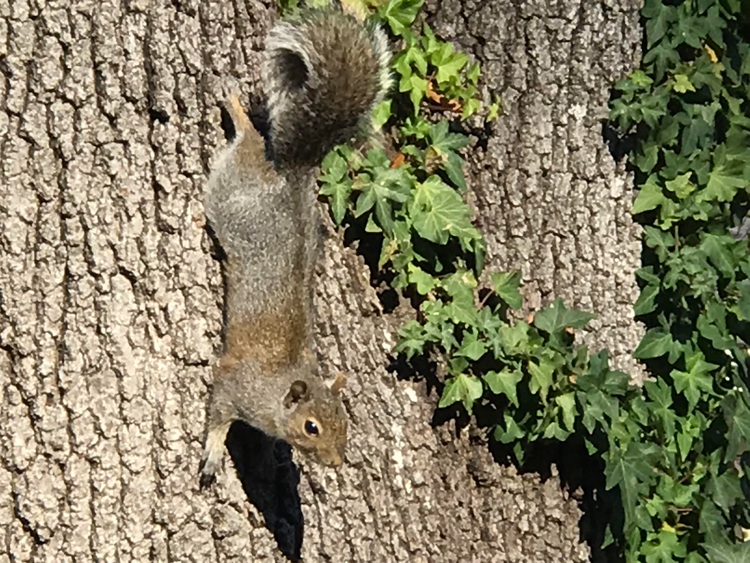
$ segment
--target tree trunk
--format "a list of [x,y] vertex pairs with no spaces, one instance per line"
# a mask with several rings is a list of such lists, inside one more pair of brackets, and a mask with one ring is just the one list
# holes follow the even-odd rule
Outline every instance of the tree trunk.
[[[0,524],[5,530],[0,562],[283,561],[301,554],[305,561],[366,562],[520,562],[587,561],[590,549],[580,539],[577,501],[561,490],[558,478],[542,479],[495,463],[482,439],[430,424],[437,394],[421,382],[399,381],[386,368],[398,321],[382,313],[362,262],[337,234],[326,241],[318,294],[318,343],[329,367],[349,374],[345,399],[351,422],[346,465],[338,470],[288,463],[289,449],[277,447],[278,464],[268,469],[253,464],[258,437],[248,427],[233,427],[223,470],[214,488],[200,492],[197,477],[212,363],[220,352],[223,292],[220,265],[204,226],[202,190],[212,155],[224,143],[218,104],[233,85],[258,99],[262,37],[273,16],[272,6],[256,1],[0,1],[0,387]],[[521,267],[532,309],[555,295],[601,314],[591,341],[615,351],[622,366],[639,337],[631,315],[641,243],[627,213],[632,196],[629,177],[612,160],[600,134],[610,83],[633,66],[639,39],[637,2],[443,0],[426,7],[427,18],[439,34],[473,52],[483,64],[485,90],[502,96],[504,113],[479,139],[469,163],[479,221],[490,246],[489,268]]]

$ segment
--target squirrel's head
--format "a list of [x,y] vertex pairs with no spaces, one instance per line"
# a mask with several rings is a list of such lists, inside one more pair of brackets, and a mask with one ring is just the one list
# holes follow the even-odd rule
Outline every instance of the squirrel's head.
[[321,464],[328,466],[339,466],[343,461],[346,442],[347,426],[347,418],[340,397],[340,391],[344,384],[343,374],[339,373],[329,381],[298,379],[292,382],[288,391],[283,400],[283,405],[289,412],[286,434],[287,441],[299,451]]

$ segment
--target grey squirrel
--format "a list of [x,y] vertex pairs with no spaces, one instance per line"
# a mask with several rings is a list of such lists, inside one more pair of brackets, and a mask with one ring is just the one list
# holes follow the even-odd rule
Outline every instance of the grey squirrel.
[[233,420],[242,419],[271,437],[286,440],[296,449],[325,465],[336,466],[343,462],[348,422],[339,393],[344,381],[341,374],[326,381],[321,378],[313,345],[312,277],[314,272],[319,233],[314,186],[317,168],[328,151],[338,144],[360,138],[369,130],[371,109],[382,100],[391,82],[387,68],[390,56],[384,32],[374,24],[361,21],[335,7],[305,9],[273,25],[266,38],[262,80],[266,89],[269,120],[269,148],[249,119],[236,95],[231,95],[227,107],[237,135],[219,156],[209,176],[204,204],[207,217],[226,255],[227,307],[226,350],[214,368],[214,383],[208,411],[208,430],[200,469],[201,485],[210,484],[221,462],[226,434]]

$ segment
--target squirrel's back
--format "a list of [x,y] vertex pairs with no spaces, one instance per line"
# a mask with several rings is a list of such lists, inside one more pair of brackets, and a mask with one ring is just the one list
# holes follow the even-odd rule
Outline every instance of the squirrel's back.
[[390,84],[388,62],[390,55],[385,34],[379,27],[368,22],[362,22],[338,9],[325,8],[305,11],[274,24],[267,37],[263,76],[268,100],[272,160],[278,166],[317,165],[334,145],[347,142],[359,136],[368,125],[372,108],[382,100]]

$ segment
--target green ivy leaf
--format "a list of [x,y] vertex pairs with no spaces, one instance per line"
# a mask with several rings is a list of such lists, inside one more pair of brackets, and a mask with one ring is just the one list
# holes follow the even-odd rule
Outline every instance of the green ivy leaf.
[[477,361],[484,355],[487,350],[487,346],[485,342],[479,340],[478,333],[475,329],[470,331],[465,332],[460,348],[455,352],[455,356],[465,357],[473,361]]
[[503,344],[509,354],[527,354],[530,350],[529,325],[522,321],[517,321],[513,324],[500,326],[499,333]]
[[695,185],[690,182],[692,172],[688,172],[678,176],[674,179],[666,182],[666,188],[676,194],[682,200],[695,190]]
[[706,305],[706,310],[699,315],[697,322],[696,327],[701,336],[709,340],[717,350],[724,350],[734,345],[734,340],[729,337],[728,331],[726,325],[726,310],[723,303],[710,303]]
[[677,9],[677,14],[676,29],[674,35],[678,42],[686,44],[696,49],[701,48],[701,40],[706,31],[705,26],[705,19],[697,17],[686,5],[680,5]]
[[662,378],[655,381],[646,380],[643,384],[650,402],[650,410],[660,423],[667,438],[675,434],[677,416],[673,408],[672,391],[668,384]]
[[633,354],[634,358],[643,359],[659,357],[671,351],[674,347],[675,343],[671,335],[660,328],[653,328],[648,330],[640,342]]
[[739,295],[737,303],[738,318],[743,321],[750,321],[750,280],[745,280],[738,284]]
[[704,543],[703,546],[706,551],[710,563],[747,563],[750,559],[750,543],[746,542],[742,543],[732,544],[723,539],[719,542],[711,543]]
[[442,281],[442,286],[451,298],[451,302],[447,305],[446,310],[449,315],[455,323],[462,323],[473,327],[477,321],[477,313],[473,299],[473,289],[476,285],[476,281],[471,273],[459,271],[449,276]]
[[645,73],[642,70],[638,69],[631,73],[628,77],[632,83],[638,86],[643,87],[647,87],[653,84],[653,80]]
[[507,326],[507,325],[504,319],[487,307],[483,307],[477,311],[477,321],[476,325],[481,332],[487,337],[490,348],[492,348],[491,339],[498,336],[498,332],[501,326]]
[[704,233],[701,248],[712,263],[726,278],[734,279],[736,263],[731,249],[735,242],[730,235],[724,235],[720,236],[709,233]]
[[666,515],[667,506],[663,499],[659,496],[656,495],[646,501],[646,509],[651,517],[656,517],[663,520]]
[[403,53],[405,61],[414,65],[422,77],[426,77],[428,70],[428,64],[426,56],[426,53],[415,44],[411,46]]
[[411,192],[412,181],[407,172],[401,168],[381,168],[372,171],[372,177],[370,173],[360,175],[353,187],[357,187],[361,192],[356,202],[355,217],[359,217],[374,207],[376,216],[379,224],[388,235],[393,234],[394,222],[392,202],[403,203],[408,200]]
[[654,142],[663,149],[667,147],[671,147],[675,145],[677,139],[680,131],[680,124],[674,115],[666,115],[662,121],[659,128],[652,133]]
[[686,460],[690,452],[693,441],[693,436],[690,434],[681,432],[676,435],[676,441],[681,460]]
[[650,487],[655,478],[655,474],[652,468],[654,460],[660,451],[657,445],[635,442],[630,442],[624,451],[618,448],[610,449],[606,457],[605,475],[606,479],[606,489],[609,490],[616,486],[620,487],[621,496],[625,517],[625,535],[628,536],[635,526],[635,513],[639,495],[643,492],[647,498]]
[[673,530],[664,530],[663,528],[653,540],[645,543],[642,547],[642,551],[645,556],[646,563],[676,563],[675,557],[684,558],[687,553],[687,546],[680,539]]
[[513,272],[495,273],[491,274],[492,283],[496,294],[513,309],[519,309],[522,305],[522,298],[518,290],[521,282],[521,275],[520,271],[511,271]]
[[472,83],[476,84],[480,73],[480,64],[475,61],[467,71],[466,76],[467,80]]
[[654,273],[654,266],[646,266],[636,270],[635,275],[640,279],[646,282],[650,285],[659,285],[661,280],[659,276]]
[[466,183],[463,171],[464,160],[458,154],[451,152],[447,154],[445,161],[441,165],[444,170],[445,170],[448,177],[455,187],[462,191],[466,190]]
[[409,210],[413,224],[419,235],[428,240],[442,245],[447,244],[450,234],[464,241],[471,241],[482,237],[471,223],[469,216],[469,209],[456,192],[440,180],[439,176],[431,175],[424,182],[418,183]]
[[659,480],[656,491],[662,498],[666,502],[670,503],[678,507],[686,507],[692,505],[695,499],[695,495],[699,490],[699,486],[693,483],[684,484],[675,480],[668,474],[660,473]]
[[480,100],[474,98],[470,98],[463,101],[462,119],[466,119],[477,111],[478,111],[481,106]]
[[468,61],[466,54],[453,52],[453,48],[451,44],[446,42],[442,44],[440,48],[431,54],[431,63],[437,68],[436,79],[438,84],[443,85],[452,81],[458,81],[458,76],[460,71]]
[[370,233],[382,233],[383,229],[378,226],[373,217],[373,215],[368,215],[365,227],[365,232]]
[[705,535],[709,539],[718,536],[722,536],[721,532],[724,528],[726,524],[726,519],[713,501],[709,498],[704,500],[700,509],[699,520],[699,531]]
[[655,175],[651,175],[645,183],[641,187],[631,209],[631,213],[634,215],[653,209],[664,203],[666,199],[661,188],[658,184]]
[[561,442],[565,441],[569,437],[571,432],[563,429],[556,420],[553,420],[547,424],[542,435],[543,438],[548,439],[555,439]]
[[711,496],[713,502],[723,510],[727,515],[738,499],[744,498],[740,483],[740,478],[735,469],[728,469],[718,476],[711,476],[708,482],[707,491]]
[[467,370],[470,364],[469,360],[467,358],[454,356],[448,363],[448,373],[452,376],[457,376]]
[[448,380],[445,385],[438,407],[443,408],[457,402],[462,402],[469,414],[471,414],[473,403],[482,396],[483,389],[481,381],[475,376],[462,373]]
[[536,361],[532,360],[528,361],[528,370],[530,375],[529,390],[534,394],[538,394],[544,403],[546,403],[547,394],[552,383],[555,366],[552,362],[543,358]]
[[687,76],[683,74],[675,74],[674,79],[673,90],[679,93],[694,92],[695,88],[692,84]]
[[606,350],[601,350],[595,354],[592,354],[589,358],[588,370],[584,375],[580,376],[576,379],[576,384],[582,389],[586,391],[595,390],[599,390],[603,391],[609,395],[616,396],[624,394],[628,388],[629,376],[623,372],[610,370],[609,365],[608,354]]
[[[721,48],[726,48],[721,30],[726,27],[726,21],[720,14],[719,5],[714,3],[707,11],[705,21],[706,29],[711,40]],[[728,3],[731,4],[735,3],[735,0],[729,0]]]
[[662,39],[671,25],[676,19],[676,9],[672,6],[664,6],[661,0],[645,0],[640,12],[646,19],[647,46],[649,50],[655,44]]
[[412,263],[408,264],[408,275],[409,283],[414,284],[418,293],[421,295],[426,295],[435,287],[437,280],[431,275]]
[[376,132],[381,129],[392,115],[391,104],[392,100],[388,99],[382,101],[374,107],[371,113],[371,119],[373,128]]
[[660,152],[660,147],[655,144],[647,144],[642,147],[640,154],[637,154],[636,159],[636,165],[642,172],[647,173],[653,169],[657,164]]
[[322,165],[324,172],[319,179],[322,183],[320,190],[320,194],[328,197],[332,215],[335,222],[338,226],[342,222],[348,207],[350,195],[352,191],[352,183],[348,176],[348,165],[346,160],[335,150],[328,153],[324,159]]
[[728,462],[732,460],[739,454],[748,449],[750,442],[750,410],[744,400],[733,395],[729,395],[722,402],[722,408],[725,420],[728,426],[726,453],[723,461]]
[[404,92],[408,91],[413,107],[414,115],[418,115],[421,102],[425,95],[427,90],[428,81],[415,75],[413,75],[408,78],[404,86],[404,80],[401,81],[400,86],[400,91]]
[[428,135],[430,142],[428,149],[429,154],[433,154],[437,156],[440,162],[440,166],[445,170],[450,180],[460,190],[465,190],[466,186],[465,180],[462,168],[464,161],[455,151],[467,145],[470,139],[465,135],[449,132],[448,121],[441,121],[430,127]]
[[[503,413],[503,419],[504,427],[500,425],[496,425],[493,435],[495,440],[505,444],[513,442],[524,437],[526,433],[524,431],[517,423],[510,413]],[[522,462],[522,452],[517,452],[517,457],[519,457],[519,462]]]
[[735,161],[721,162],[722,149],[717,148],[715,153],[714,162],[714,166],[709,174],[709,178],[707,186],[701,193],[703,199],[710,200],[714,199],[727,202],[732,200],[739,189],[743,189],[749,185],[750,181],[745,174],[745,169],[742,163]]
[[709,373],[719,367],[704,360],[702,353],[698,352],[692,354],[686,359],[686,363],[688,371],[672,370],[670,374],[674,381],[675,390],[681,393],[688,399],[688,403],[691,408],[695,406],[700,398],[702,392],[710,394],[713,390],[713,378]]
[[380,18],[388,24],[395,35],[403,35],[408,29],[414,21],[419,10],[423,4],[423,0],[388,0],[377,8],[377,12]]
[[428,338],[422,325],[417,321],[411,320],[397,330],[400,337],[400,339],[394,348],[395,353],[405,352],[408,360],[416,354],[420,354],[424,351],[424,346]]
[[[584,405],[582,423],[589,433],[593,434],[596,427],[601,427],[605,429],[609,429],[609,425],[604,416],[605,414],[609,418],[609,422],[616,420],[619,416],[620,410],[616,399],[608,395],[597,389],[591,389],[583,395],[582,402]],[[581,380],[580,376],[577,381]]]
[[668,69],[672,67],[680,61],[680,56],[675,47],[673,40],[669,39],[661,42],[649,50],[644,56],[641,65],[650,70],[652,67],[656,81],[660,82]]
[[510,370],[506,368],[499,372],[491,371],[485,373],[482,377],[492,392],[497,395],[505,395],[511,403],[517,407],[519,406],[517,395],[517,385],[523,378],[523,374],[517,370]]
[[449,131],[449,125],[447,121],[441,121],[430,126],[428,136],[431,146],[440,154],[445,154],[457,150],[466,146],[469,142],[469,137],[459,133],[453,133]]
[[575,430],[575,419],[577,411],[574,393],[567,393],[556,397],[555,396],[555,401],[561,410],[564,427],[571,432]]
[[534,324],[538,329],[543,330],[550,334],[563,330],[567,327],[580,328],[584,326],[591,320],[597,317],[593,314],[575,309],[568,309],[563,305],[562,300],[558,297],[551,303],[536,313],[534,317]]
[[[431,125],[425,120],[423,116],[419,115],[417,116],[409,116],[404,120],[404,124],[400,127],[399,132],[402,137],[414,137],[417,139],[424,139],[427,135]],[[417,148],[412,145],[408,145],[402,148],[402,152],[409,153],[415,152]]]
[[658,285],[648,285],[642,289],[634,305],[634,312],[636,316],[645,315],[652,312],[656,308],[655,301],[656,298],[659,294],[660,288]]
[[650,226],[646,226],[644,229],[644,236],[646,245],[655,250],[657,256],[661,262],[666,262],[668,257],[669,257],[675,244],[675,240],[672,234]]

